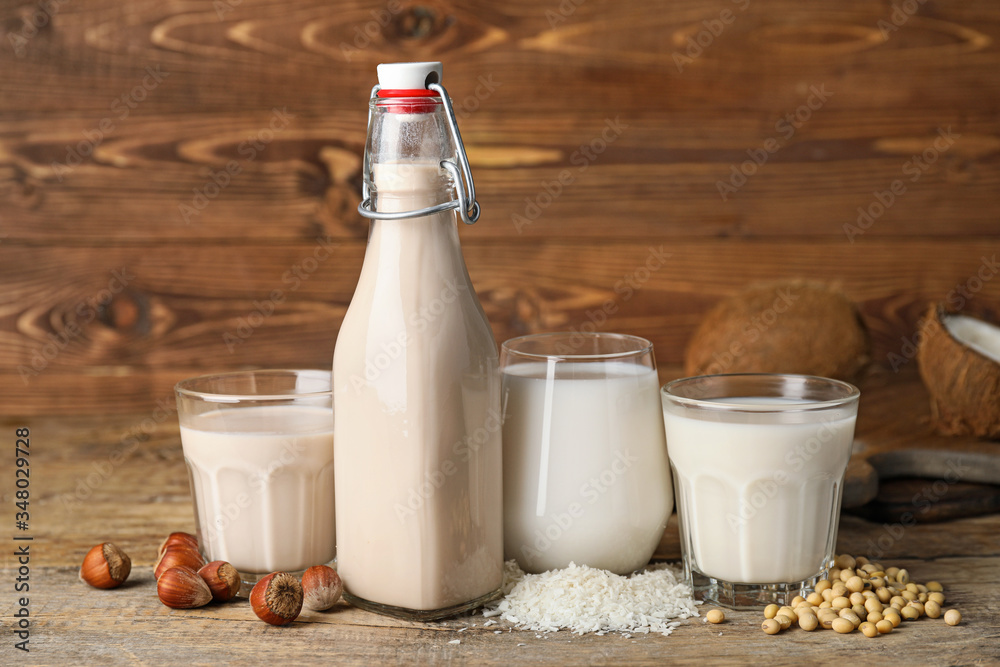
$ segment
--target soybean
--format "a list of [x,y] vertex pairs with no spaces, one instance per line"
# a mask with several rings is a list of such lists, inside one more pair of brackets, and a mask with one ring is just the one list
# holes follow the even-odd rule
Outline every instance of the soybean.
[[763,630],[766,634],[773,635],[778,633],[781,629],[780,624],[772,618],[773,619],[767,619],[763,622],[761,626]]
[[944,613],[944,617],[945,623],[951,626],[955,626],[959,624],[962,620],[961,613],[956,609],[950,609]]
[[839,615],[840,617],[850,621],[856,629],[861,623],[861,618],[853,611],[848,609],[843,609]]
[[817,617],[813,614],[804,614],[799,617],[799,627],[806,631],[812,631],[816,629],[819,623]]
[[877,629],[879,633],[883,634],[887,634],[891,632],[895,626],[888,620],[881,620],[875,624]]
[[857,563],[856,559],[849,554],[842,554],[837,556],[835,562],[836,566],[842,569],[852,568],[856,567]]
[[870,622],[866,622],[861,624],[859,629],[866,637],[871,638],[875,637],[879,634],[875,624]]
[[920,615],[919,611],[915,608],[908,605],[900,609],[900,614],[904,619],[909,620],[916,620]]
[[839,618],[832,621],[831,626],[834,631],[842,634],[846,634],[854,631],[855,627],[851,621],[843,618]]
[[713,609],[706,614],[706,620],[710,623],[716,624],[721,623],[725,620],[724,612],[718,609]]
[[930,618],[936,619],[940,617],[942,612],[940,605],[936,602],[932,600],[928,600],[924,605],[924,610],[926,614]]
[[779,605],[775,604],[768,604],[764,610],[764,614],[766,619],[773,619],[776,615],[780,609]]
[[779,613],[773,620],[778,622],[781,630],[785,630],[789,628],[793,622],[793,618],[783,613]]

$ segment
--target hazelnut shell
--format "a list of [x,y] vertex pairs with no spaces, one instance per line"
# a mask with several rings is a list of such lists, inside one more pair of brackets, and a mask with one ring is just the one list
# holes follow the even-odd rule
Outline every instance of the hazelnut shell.
[[166,548],[157,561],[154,567],[154,578],[158,580],[164,571],[172,567],[182,566],[187,567],[195,571],[199,570],[206,563],[198,550],[187,546],[177,545],[173,545]]
[[173,545],[186,546],[194,549],[198,549],[198,540],[194,535],[184,532],[172,532],[161,544],[158,550],[158,554],[162,555],[166,548]]
[[218,602],[228,601],[238,594],[241,584],[241,577],[236,568],[226,561],[212,561],[201,568],[198,573],[206,583],[211,591],[213,599]]
[[303,590],[301,584],[293,575],[283,572],[276,572],[263,577],[253,588],[250,595],[250,603],[255,614],[262,620],[270,624],[278,626],[289,624],[297,618],[301,610],[303,602]]
[[116,545],[112,543],[103,543],[92,547],[85,557],[79,575],[81,580],[96,588],[109,589],[117,587],[128,578],[131,570],[131,561],[128,555]]
[[340,599],[343,591],[343,583],[337,572],[331,567],[324,565],[309,567],[304,573],[302,579],[302,585],[304,598],[303,603],[304,607],[313,610],[320,611],[329,609]]
[[198,573],[190,568],[182,566],[166,568],[157,581],[157,594],[162,603],[168,607],[182,609],[202,607],[212,600],[212,593],[208,586]]

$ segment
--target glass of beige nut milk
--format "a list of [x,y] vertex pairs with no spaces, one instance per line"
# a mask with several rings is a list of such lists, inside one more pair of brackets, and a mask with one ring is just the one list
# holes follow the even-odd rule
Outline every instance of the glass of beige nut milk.
[[667,445],[676,490],[684,571],[696,597],[735,609],[753,608],[775,602],[786,603],[825,576],[833,562],[844,478],[851,451],[860,390],[845,382],[820,377],[780,374],[731,374],[693,377],[669,382],[661,390]]
[[573,332],[529,335],[505,341],[501,348],[504,527],[505,558],[516,559],[524,571],[536,573],[567,566],[572,562],[625,575],[645,566],[657,548],[674,505],[658,394],[659,386],[652,345],[647,339],[622,334]]
[[273,571],[301,572],[311,566],[329,563],[335,555],[333,432],[331,372],[315,370],[256,370],[207,375],[182,381],[175,386],[183,452],[189,472],[199,546],[205,560],[228,560],[240,573],[247,586]]

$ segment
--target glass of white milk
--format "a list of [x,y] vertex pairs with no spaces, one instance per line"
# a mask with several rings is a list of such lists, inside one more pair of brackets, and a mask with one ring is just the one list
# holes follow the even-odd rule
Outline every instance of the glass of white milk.
[[251,584],[273,571],[299,572],[311,566],[331,562],[335,556],[333,432],[331,372],[315,370],[255,370],[208,375],[182,381],[175,386],[183,452],[189,473],[199,545],[205,560],[227,560],[241,573],[244,584]]
[[845,382],[813,376],[773,374],[730,374],[686,378],[667,383],[661,391],[668,452],[676,490],[684,569],[697,597],[736,609],[753,608],[774,602],[785,603],[826,575],[833,560],[845,471],[850,458],[860,390]]
[[554,333],[525,336],[506,341],[501,348],[504,527],[504,557],[516,559],[524,571],[536,573],[577,563],[625,575],[646,565],[660,542],[674,503],[658,395],[659,385],[651,342],[634,336],[605,333]]

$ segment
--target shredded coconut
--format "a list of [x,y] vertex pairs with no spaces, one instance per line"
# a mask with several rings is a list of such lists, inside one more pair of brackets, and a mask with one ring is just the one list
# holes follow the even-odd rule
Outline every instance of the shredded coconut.
[[523,630],[551,633],[566,628],[578,634],[617,632],[629,639],[633,634],[656,632],[666,636],[681,624],[672,620],[699,616],[690,588],[683,583],[679,569],[665,564],[651,565],[643,571],[628,577],[572,563],[566,568],[538,574],[525,574],[513,559],[505,563],[503,598],[487,606],[482,615],[489,617],[497,616]]

